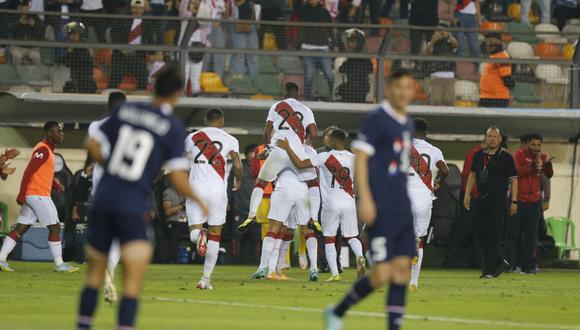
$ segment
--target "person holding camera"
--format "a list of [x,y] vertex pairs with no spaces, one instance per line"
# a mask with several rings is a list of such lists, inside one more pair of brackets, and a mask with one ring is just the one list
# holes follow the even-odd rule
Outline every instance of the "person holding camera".
[[[468,211],[473,207],[475,227],[484,251],[484,266],[481,278],[492,278],[497,277],[503,272],[503,260],[501,250],[501,245],[506,208],[506,197],[509,188],[510,193],[509,214],[513,216],[517,211],[518,204],[517,200],[518,192],[518,176],[513,157],[506,151],[500,147],[502,137],[498,126],[491,126],[486,130],[485,147],[475,154],[467,184],[464,200],[464,206]],[[479,194],[478,200],[471,203],[471,192],[474,187],[477,187]]]
[[[455,62],[441,61],[427,62],[431,78],[431,105],[453,106],[455,102]],[[439,29],[435,31],[427,47],[426,53],[433,56],[452,57],[455,55],[458,45],[457,41],[445,30],[449,27],[443,23],[439,23]]]

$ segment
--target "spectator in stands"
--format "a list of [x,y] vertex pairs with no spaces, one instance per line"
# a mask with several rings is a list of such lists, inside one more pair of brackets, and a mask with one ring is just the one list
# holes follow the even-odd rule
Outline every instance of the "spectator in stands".
[[[436,105],[453,106],[455,101],[455,62],[432,61],[428,62],[428,70],[431,76],[431,104]],[[426,54],[436,56],[440,56],[451,57],[455,56],[458,45],[457,41],[444,29],[449,27],[443,24],[439,24],[441,28],[435,31],[431,40],[427,46]]]
[[580,18],[580,0],[555,0],[554,16],[557,21],[558,27],[561,31],[569,19]]
[[185,199],[175,191],[175,190],[170,184],[163,192],[163,199],[162,204],[165,217],[166,229],[167,233],[166,237],[167,241],[166,260],[169,263],[177,263],[178,259],[178,250],[180,237],[184,236],[187,237],[188,233],[188,225],[185,210]]
[[9,162],[8,164],[8,160],[13,159],[20,155],[20,151],[19,150],[14,148],[9,148],[11,149],[6,149],[4,153],[0,155],[0,177],[2,180],[6,180],[8,176],[9,175],[13,174],[17,168],[11,167]]
[[[64,60],[64,64],[70,68],[71,76],[71,80],[64,84],[63,91],[66,93],[93,93],[97,90],[95,81],[93,77],[93,61],[89,49],[83,48],[69,48],[66,53]],[[64,26],[64,32],[70,43],[78,43],[82,40],[86,30],[82,23],[73,21]]]
[[[210,71],[215,73],[222,77],[224,76],[225,60],[225,54],[221,53],[207,53],[204,59],[204,71]],[[200,9],[200,13],[205,11],[201,9],[208,4],[210,11],[209,18],[216,19],[228,19],[232,12],[226,6],[225,0],[216,0],[214,1],[202,1]],[[209,28],[208,43],[214,48],[225,48],[225,37],[222,25],[220,22],[209,22],[210,27]],[[206,17],[202,16],[198,15],[198,17]]]
[[[305,50],[325,52],[329,52],[334,44],[334,32],[332,28],[318,27],[302,27],[300,30],[300,36],[301,48]],[[332,95],[334,76],[333,78],[332,58],[328,57],[303,57],[305,69],[305,80],[304,95],[307,100],[312,98],[312,85],[318,64],[322,65],[322,70],[328,83],[329,95]],[[294,5],[294,10],[302,22],[317,23],[331,23],[330,12],[321,4],[320,0],[307,0],[307,4],[301,1],[296,1]]]
[[260,48],[263,48],[263,44],[264,33],[271,30],[276,39],[277,48],[280,50],[287,50],[287,37],[285,31],[286,26],[272,25],[268,25],[267,21],[285,21],[283,9],[287,4],[288,2],[284,0],[259,0],[258,2],[261,7],[261,14],[259,18],[261,21],[265,21],[266,23],[260,25],[259,34],[259,38]]
[[527,146],[518,150],[514,153],[514,159],[516,168],[518,175],[518,186],[517,207],[518,211],[508,222],[506,227],[505,250],[506,259],[514,271],[517,265],[516,256],[517,242],[521,239],[521,258],[520,263],[522,272],[529,274],[534,274],[537,272],[536,267],[536,262],[534,256],[537,240],[538,225],[542,208],[541,183],[543,174],[550,179],[554,174],[551,157],[541,151],[543,139],[541,135],[534,133],[528,135],[528,141]]
[[[455,7],[455,16],[457,20],[458,28],[477,29],[480,21],[481,23],[481,12],[479,0],[460,0]],[[465,57],[469,56],[474,57],[480,57],[480,51],[479,34],[475,31],[471,32],[454,32],[454,36],[458,42],[458,51],[457,55]]]
[[[135,17],[131,20],[117,20],[112,28],[111,33],[113,43],[134,45],[151,44],[151,35],[148,21],[142,19],[144,12],[144,0],[131,0],[131,14]],[[148,73],[146,62],[146,54],[144,51],[128,50],[113,50],[112,57],[112,67],[110,84],[112,88],[117,88],[126,74],[133,74],[137,81],[137,85],[138,89],[146,89]]]
[[[339,72],[346,75],[346,81],[338,87],[337,92],[343,102],[364,103],[370,88],[369,77],[373,70],[371,59],[365,58],[347,58],[339,68]],[[364,32],[358,29],[347,29],[342,34],[342,39],[346,52],[358,53],[362,52],[365,45],[365,36]]]
[[[110,22],[109,20],[103,17],[84,17],[80,20],[82,20],[83,24],[88,28],[92,27],[96,35],[97,39],[100,43],[106,42],[105,34]],[[93,14],[104,14],[103,0],[82,0],[82,3],[80,7],[80,13]]]
[[[47,16],[47,24],[51,26],[54,30],[55,41],[65,42],[68,40],[64,32],[64,26],[70,21],[70,17],[66,14],[73,12],[78,12],[81,5],[82,0],[45,0],[44,10],[48,12],[57,12],[61,14],[57,16]],[[65,57],[65,49],[61,48],[56,48],[56,58],[59,62]]]
[[[164,44],[165,33],[167,24],[167,21],[163,20],[151,20],[151,28],[153,32],[152,38],[154,38],[154,44]],[[162,0],[149,0],[149,6],[150,12],[148,13],[154,16],[168,16],[168,5],[170,1]]]
[[[17,7],[18,11],[21,13],[16,22],[11,26],[10,33],[13,40],[40,40],[43,38],[44,26],[38,15],[33,15],[29,14],[30,6],[28,0],[19,0]],[[40,49],[37,47],[31,47],[11,46],[9,52],[12,58],[12,61],[15,66],[20,66],[25,59],[30,59],[34,65],[41,65],[41,60]],[[0,29],[4,29],[1,26]]]
[[[239,259],[248,259],[244,256],[247,254],[253,259],[257,259],[257,248],[261,241],[260,226],[253,226],[243,233],[235,228],[248,216],[250,198],[256,179],[252,174],[251,163],[254,158],[254,152],[258,146],[254,144],[250,144],[244,149],[245,159],[241,161],[244,169],[241,185],[238,190],[233,192],[231,200],[231,208],[234,221],[229,224],[232,228],[233,236],[232,249],[233,255]],[[233,184],[233,175],[230,175],[230,178]]]
[[157,52],[152,52],[148,55],[147,59],[148,75],[148,90],[151,90],[155,79],[159,73],[160,73],[165,69],[167,65],[164,60],[164,55],[162,51],[155,51]]
[[[409,0],[399,0],[399,18],[402,19],[408,19],[409,4]],[[390,13],[392,8],[396,1],[397,0],[386,0],[382,8],[382,11],[381,16],[387,18],[391,18],[391,17]]]
[[438,23],[438,0],[416,0],[411,2],[409,21],[409,25],[419,27],[419,29],[410,29],[411,47],[411,54],[416,55],[421,54],[424,45],[431,40],[434,31],[431,29],[420,29],[426,27],[436,27]]
[[[501,63],[489,62],[484,64],[483,69],[480,79],[480,95],[479,106],[484,107],[492,107],[503,108],[508,107],[510,99],[510,90],[515,87],[515,81],[512,76],[512,66],[508,63]],[[486,49],[489,54],[489,58],[496,59],[510,59],[508,53],[504,49],[501,41],[501,37],[499,33],[491,33],[486,35],[485,43]]]
[[[234,24],[228,24],[230,34],[231,48],[240,49],[258,49],[258,37],[256,24],[242,23],[236,23]],[[236,54],[231,57],[229,71],[230,74],[239,75],[246,75],[252,78],[258,75],[259,71],[258,55],[242,54]],[[232,17],[233,19],[250,20],[256,20],[256,15],[253,4],[250,0],[236,0],[234,5],[237,10],[232,11],[238,15]]]
[[[551,15],[551,0],[538,0],[534,2],[536,2],[539,6],[541,14],[540,19],[540,23],[545,24],[549,24]],[[530,25],[529,18],[529,14],[532,4],[532,0],[520,0],[521,7],[520,12],[520,22],[529,26]]]

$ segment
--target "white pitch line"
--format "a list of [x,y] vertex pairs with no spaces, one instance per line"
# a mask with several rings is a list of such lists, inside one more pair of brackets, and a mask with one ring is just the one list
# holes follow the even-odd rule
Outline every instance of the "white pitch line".
[[[420,315],[405,314],[404,318],[409,320],[428,321],[448,323],[473,324],[495,326],[505,326],[525,328],[549,329],[568,330],[580,330],[580,326],[558,324],[536,323],[511,321],[493,320],[473,319]],[[167,302],[182,302],[196,304],[202,304],[234,307],[249,308],[256,308],[273,310],[302,312],[323,314],[323,309],[289,306],[281,306],[233,302],[206,300],[188,299],[159,297],[150,297],[150,299]],[[352,311],[348,311],[349,315],[353,315],[384,318],[386,314],[378,312]]]

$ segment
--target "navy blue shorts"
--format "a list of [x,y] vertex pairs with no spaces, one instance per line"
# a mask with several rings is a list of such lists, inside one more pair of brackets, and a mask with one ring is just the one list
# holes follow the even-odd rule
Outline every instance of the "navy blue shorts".
[[97,210],[93,208],[89,214],[87,236],[87,242],[94,248],[103,253],[108,253],[113,239],[118,238],[121,245],[128,242],[138,240],[148,240],[149,213],[132,213],[110,210]]
[[374,225],[368,229],[372,262],[379,263],[391,261],[393,258],[402,256],[412,258],[417,255],[416,244],[412,215],[407,219],[393,219],[393,215],[389,217],[389,221],[379,215]]

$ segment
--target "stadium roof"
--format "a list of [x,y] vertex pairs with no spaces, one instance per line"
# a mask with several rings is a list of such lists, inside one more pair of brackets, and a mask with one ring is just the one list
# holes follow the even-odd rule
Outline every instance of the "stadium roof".
[[[482,134],[485,128],[491,125],[498,125],[508,136],[517,136],[531,132],[539,132],[549,139],[569,140],[580,135],[580,110],[562,109],[516,109],[512,108],[502,109],[421,106],[417,105],[410,108],[410,113],[429,120],[431,134],[455,136]],[[18,94],[0,93],[0,111],[2,124],[25,124],[33,122],[41,122],[49,119],[67,122],[88,122],[103,116],[107,99],[106,95],[60,94],[26,93]],[[204,110],[211,107],[218,107],[224,110],[229,128],[234,126],[236,134],[260,134],[269,108],[274,101],[222,98],[182,98],[174,113],[191,126],[202,126]],[[358,123],[364,113],[377,105],[369,104],[357,104],[332,102],[304,102],[316,113],[318,125],[322,128],[336,123],[350,132],[356,131]],[[129,101],[148,101],[148,96],[129,96]]]

